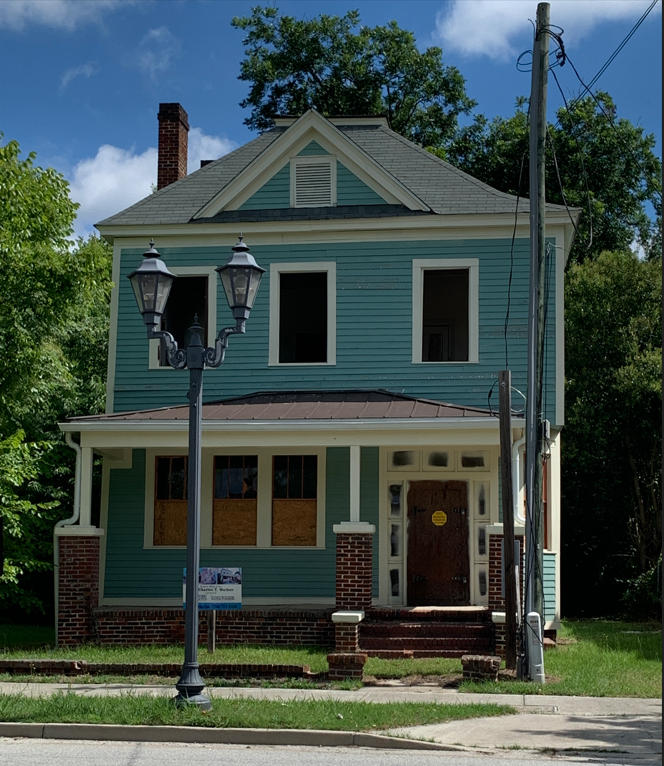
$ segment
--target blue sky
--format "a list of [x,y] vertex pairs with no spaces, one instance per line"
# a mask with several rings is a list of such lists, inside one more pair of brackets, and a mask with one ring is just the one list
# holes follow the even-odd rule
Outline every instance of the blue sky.
[[[198,168],[200,159],[216,158],[254,137],[242,123],[248,112],[238,105],[248,92],[248,84],[237,79],[243,54],[242,32],[231,27],[232,16],[245,15],[260,1],[220,0],[1,0],[0,5],[0,128],[6,140],[18,139],[23,152],[37,151],[37,164],[54,166],[71,182],[73,198],[81,204],[76,226],[79,235],[91,231],[94,223],[147,195],[156,177],[157,111],[159,102],[181,102],[190,119],[190,169]],[[363,25],[376,26],[393,20],[415,33],[419,46],[441,45],[445,64],[457,66],[466,79],[468,94],[478,102],[477,111],[491,117],[512,115],[516,97],[529,94],[530,76],[515,69],[517,55],[530,47],[537,0],[325,0],[291,0],[275,3],[282,12],[301,17],[359,9]],[[595,87],[609,92],[617,103],[618,113],[656,136],[661,157],[661,0]],[[563,39],[571,59],[586,83],[592,79],[650,3],[650,0],[551,0],[551,22],[565,28]],[[570,66],[556,71],[567,96],[575,96],[580,86]],[[549,119],[563,101],[553,81],[549,80]]]

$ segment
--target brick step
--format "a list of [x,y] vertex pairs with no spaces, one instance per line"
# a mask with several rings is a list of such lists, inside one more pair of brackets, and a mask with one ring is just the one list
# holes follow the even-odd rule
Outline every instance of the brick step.
[[443,638],[450,637],[479,637],[492,635],[492,625],[482,623],[449,623],[427,622],[367,622],[361,623],[360,630],[361,637],[439,637]]
[[372,622],[423,622],[446,623],[476,623],[491,624],[491,612],[487,608],[481,607],[472,608],[464,607],[457,608],[453,607],[413,607],[409,608],[374,608],[366,614],[366,619]]
[[488,651],[492,645],[491,636],[479,638],[464,638],[460,637],[448,638],[435,638],[431,637],[423,638],[404,637],[378,638],[360,638],[360,645],[363,649],[415,650],[426,649],[450,649],[459,650],[463,649],[465,653],[482,653]]
[[361,649],[370,657],[385,659],[408,659],[431,658],[448,658],[453,659],[460,658],[464,655],[471,653],[465,650],[459,649],[447,649],[437,650],[433,649],[419,650],[400,650],[378,649]]

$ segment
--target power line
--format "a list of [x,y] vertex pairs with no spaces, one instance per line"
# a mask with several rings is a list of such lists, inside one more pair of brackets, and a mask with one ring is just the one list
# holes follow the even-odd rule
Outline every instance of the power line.
[[[606,62],[588,84],[588,88],[592,88],[606,70],[621,51],[650,13],[658,2],[658,0],[654,0],[619,45]],[[572,107],[581,97],[579,96],[570,103]]]

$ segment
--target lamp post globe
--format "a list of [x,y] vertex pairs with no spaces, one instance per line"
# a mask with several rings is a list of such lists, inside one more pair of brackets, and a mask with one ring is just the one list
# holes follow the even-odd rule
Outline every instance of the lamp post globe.
[[240,234],[238,242],[232,249],[233,253],[226,263],[216,269],[221,281],[229,305],[236,320],[246,320],[251,312],[264,269],[259,266],[250,252],[250,248],[244,243]]
[[142,255],[144,259],[136,270],[128,275],[134,292],[139,309],[148,328],[158,326],[165,309],[175,275],[170,272],[162,260],[159,252],[155,249],[153,240],[151,240],[149,249]]

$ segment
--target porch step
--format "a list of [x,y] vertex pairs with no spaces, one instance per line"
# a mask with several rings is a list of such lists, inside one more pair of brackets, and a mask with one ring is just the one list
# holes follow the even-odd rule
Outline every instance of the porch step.
[[490,636],[478,638],[458,637],[443,637],[373,638],[360,637],[360,645],[362,649],[390,649],[427,650],[431,649],[440,650],[448,649],[452,650],[467,650],[466,653],[481,653],[490,648],[491,643]]
[[484,623],[436,622],[380,622],[368,621],[361,624],[361,636],[363,640],[371,638],[461,638],[465,639],[491,637],[491,627]]
[[459,620],[461,614],[467,615],[468,611],[453,611],[451,620],[443,619],[450,614],[442,615],[440,610],[415,613],[411,610],[397,610],[408,619],[395,620],[392,614],[385,620],[376,619],[376,610],[372,611],[370,618],[360,624],[359,643],[362,651],[366,651],[371,656],[387,658],[410,657],[460,657],[466,654],[491,654],[494,650],[494,627],[492,621],[483,619],[486,613],[480,611],[472,616],[476,619],[469,621]]
[[374,622],[440,622],[451,623],[460,622],[465,624],[472,623],[478,623],[491,624],[491,611],[485,607],[413,607],[391,608],[385,607],[373,608],[367,615],[367,620]]
[[361,649],[370,657],[385,659],[404,659],[427,658],[444,658],[457,659],[470,652],[464,649],[438,649],[412,650],[366,649]]

